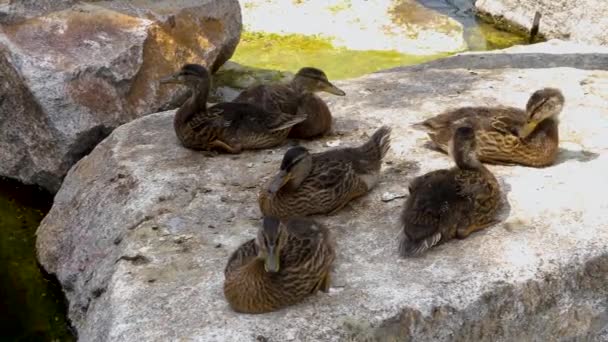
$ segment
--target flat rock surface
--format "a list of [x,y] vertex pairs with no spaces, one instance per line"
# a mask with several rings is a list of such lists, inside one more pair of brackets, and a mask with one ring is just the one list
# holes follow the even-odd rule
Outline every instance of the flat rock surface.
[[25,183],[40,185],[55,193],[69,168],[116,127],[138,117],[160,111],[166,103],[184,93],[185,89],[177,87],[160,87],[156,80],[187,62],[196,62],[215,69],[230,58],[239,40],[241,28],[240,6],[237,0],[123,1],[100,1],[89,3],[75,1],[39,2],[24,0],[0,6],[0,11],[6,10],[7,16],[26,14],[25,18],[0,26],[0,161],[0,175],[17,179]]
[[576,1],[566,0],[475,0],[475,7],[482,12],[495,16],[504,18],[528,29],[532,26],[536,10],[542,14],[539,32],[543,34],[548,38],[568,39],[579,42],[603,45],[608,45],[608,36],[606,32],[608,28],[608,1],[602,0],[580,0]]
[[[338,244],[331,292],[318,294],[295,306],[262,316],[233,313],[222,295],[223,269],[230,253],[241,243],[254,237],[261,218],[256,199],[260,184],[276,171],[286,148],[212,157],[180,147],[172,128],[173,111],[153,114],[121,126],[71,169],[38,231],[37,248],[41,264],[60,279],[70,304],[69,313],[82,341],[400,341],[600,341],[608,326],[608,199],[604,193],[608,186],[608,70],[608,56],[598,48],[570,46],[566,49],[577,56],[572,61],[552,52],[564,47],[559,41],[492,54],[467,54],[419,66],[390,70],[337,84],[348,93],[343,99],[327,97],[336,119],[334,134],[317,141],[304,143],[313,151],[362,143],[380,124],[393,126],[392,148],[386,157],[379,186],[332,217],[318,217],[335,233]],[[408,125],[454,106],[503,104],[523,107],[532,91],[547,86],[562,88],[567,102],[561,117],[561,150],[556,165],[543,169],[490,165],[506,193],[501,223],[464,240],[451,241],[416,259],[397,258],[398,218],[412,178],[432,170],[452,166],[448,156],[426,148],[427,137]]]

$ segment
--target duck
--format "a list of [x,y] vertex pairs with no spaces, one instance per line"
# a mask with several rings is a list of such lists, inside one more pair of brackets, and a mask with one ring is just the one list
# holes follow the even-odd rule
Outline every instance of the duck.
[[456,166],[449,169],[436,170],[415,178],[409,185],[409,196],[406,201],[400,218],[401,230],[399,245],[399,253],[401,257],[411,257],[418,256],[438,244],[446,242],[454,238],[463,239],[467,237],[472,233],[488,227],[498,222],[497,216],[500,206],[501,191],[497,180],[487,167],[478,160],[476,149],[477,140],[474,129],[469,126],[461,126],[456,129],[450,142],[450,153]]
[[307,116],[306,120],[295,125],[289,133],[289,138],[300,139],[311,139],[325,135],[331,131],[332,125],[332,115],[327,105],[315,92],[325,92],[339,96],[346,96],[345,92],[331,83],[323,70],[312,67],[304,67],[299,70],[289,84],[266,84],[258,85],[245,89],[232,102],[257,104],[267,110],[278,111],[294,115],[304,112]]
[[312,219],[302,218],[294,218],[284,221],[273,217],[264,217],[262,226],[258,230],[257,237],[242,244],[230,256],[225,269],[224,295],[233,310],[240,313],[259,314],[278,310],[297,303],[319,291],[328,292],[331,285],[331,268],[335,258],[335,241],[327,228]]
[[177,111],[174,118],[174,129],[181,144],[187,148],[198,150],[212,150],[236,154],[248,149],[261,149],[273,147],[283,144],[287,139],[289,132],[293,126],[307,119],[305,114],[290,115],[280,112],[265,110],[261,107],[253,104],[224,102],[209,106],[207,104],[211,81],[210,73],[204,66],[196,64],[185,64],[179,71],[160,80],[160,84],[184,84],[192,90],[192,95],[181,106]]
[[524,110],[512,107],[463,107],[445,112],[423,121],[414,124],[413,128],[426,132],[438,149],[444,152],[448,152],[448,143],[455,127],[465,122],[475,128],[476,132],[478,158],[483,162],[510,165],[516,164],[532,167],[545,167],[554,164],[559,150],[558,117],[563,108],[565,101],[562,92],[555,88],[543,88],[534,92],[530,97]]
[[284,155],[278,173],[271,178],[261,189],[258,199],[260,209],[263,215],[284,218],[322,214],[335,214],[352,200],[365,194],[373,188],[378,182],[382,161],[390,147],[390,127],[382,126],[363,144],[357,147],[339,148],[319,153],[312,153],[303,146],[296,146],[289,149]]

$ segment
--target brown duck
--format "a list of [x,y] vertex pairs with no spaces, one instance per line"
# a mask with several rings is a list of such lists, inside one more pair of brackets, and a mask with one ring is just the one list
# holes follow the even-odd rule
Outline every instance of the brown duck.
[[359,147],[335,149],[321,153],[312,154],[305,148],[300,146],[289,149],[284,156],[279,171],[261,191],[259,197],[259,203],[261,211],[265,216],[286,217],[306,216],[316,214],[332,214],[338,211],[353,199],[363,195],[372,189],[378,181],[382,161],[390,146],[390,128],[385,126],[377,130],[367,142]]
[[499,164],[518,164],[535,167],[541,167],[553,164],[557,156],[559,143],[558,126],[558,116],[564,106],[564,98],[560,90],[552,88],[545,88],[534,92],[528,101],[525,111],[517,108],[509,107],[467,107],[451,110],[414,125],[414,128],[426,131],[433,142],[444,152],[448,151],[448,143],[455,127],[463,123],[471,125],[476,131],[478,157],[481,161]]
[[453,238],[464,238],[474,232],[485,228],[497,222],[496,217],[499,206],[501,193],[499,185],[495,177],[483,164],[478,161],[476,153],[476,141],[474,129],[465,126],[457,128],[454,133],[450,153],[455,162],[456,166],[450,169],[439,170],[428,173],[413,180],[409,187],[410,194],[405,204],[401,217],[402,231],[399,247],[399,252],[402,257],[416,256],[436,245],[447,241]]
[[299,302],[318,291],[328,292],[330,285],[330,269],[335,257],[334,241],[327,228],[309,219],[294,219],[284,222],[274,218],[265,217],[263,221],[263,226],[259,229],[257,237],[242,244],[231,256],[225,269],[224,295],[231,307],[238,312],[255,314],[273,311]]
[[268,111],[256,105],[243,103],[221,103],[208,107],[207,102],[210,86],[210,76],[208,71],[205,67],[195,64],[186,64],[176,73],[161,80],[161,83],[177,83],[187,85],[192,91],[192,95],[177,111],[174,120],[174,129],[181,143],[186,147],[199,150],[218,150],[230,153],[238,153],[246,149],[262,149],[276,146],[285,142],[292,126],[307,119],[305,114],[289,115],[284,113]]
[[331,130],[332,122],[331,112],[324,101],[314,93],[323,91],[340,96],[345,96],[344,92],[330,82],[323,71],[312,67],[301,68],[289,84],[259,85],[244,90],[233,102],[250,103],[262,106],[265,110],[282,112],[293,115],[302,114],[307,116],[306,120],[295,125],[290,132],[289,137],[295,138],[306,139],[324,135]]

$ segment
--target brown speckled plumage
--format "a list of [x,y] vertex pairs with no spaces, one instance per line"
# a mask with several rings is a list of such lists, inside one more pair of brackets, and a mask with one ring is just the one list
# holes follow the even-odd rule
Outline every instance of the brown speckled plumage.
[[[328,229],[316,222],[308,219],[292,219],[288,221],[279,223],[273,219],[266,218],[257,239],[248,241],[239,247],[231,256],[225,269],[224,294],[231,307],[237,312],[250,313],[262,313],[277,310],[286,306],[295,304],[320,290],[328,292],[330,283],[330,269],[335,257],[334,241]],[[273,224],[277,225],[278,231],[282,234],[278,241],[280,266],[277,272],[269,272],[265,270],[263,250],[267,239],[271,239],[274,233],[268,231]]]
[[390,146],[390,128],[385,126],[377,130],[368,142],[357,148],[344,148],[332,150],[316,154],[309,154],[304,147],[295,147],[287,151],[284,158],[279,172],[261,191],[259,197],[260,209],[264,215],[282,217],[305,216],[316,214],[324,214],[336,212],[345,206],[349,201],[366,193],[374,187],[378,179],[382,161]]
[[177,137],[185,147],[203,150],[219,150],[231,153],[238,153],[246,149],[257,149],[273,147],[284,143],[292,127],[296,124],[305,120],[307,115],[289,115],[279,112],[271,112],[253,104],[239,103],[219,103],[208,108],[207,101],[210,83],[210,76],[205,67],[199,65],[187,64],[177,73],[163,82],[168,83],[185,83],[192,89],[192,95],[177,111],[174,121],[174,127]]
[[306,67],[301,69],[289,84],[258,85],[244,90],[233,102],[256,104],[269,111],[277,111],[293,115],[305,115],[308,119],[295,125],[289,133],[289,137],[304,139],[308,139],[324,135],[331,130],[332,120],[331,112],[323,100],[313,92],[325,91],[340,96],[345,95],[343,91],[331,84],[323,71],[315,68]]
[[399,249],[401,256],[405,257],[418,255],[437,244],[456,238],[464,238],[473,232],[484,228],[496,222],[496,214],[499,207],[501,192],[498,182],[491,172],[477,160],[475,153],[475,134],[473,129],[469,127],[459,127],[454,134],[453,149],[452,153],[456,166],[450,169],[433,171],[417,178],[410,185],[410,194],[405,204],[401,217],[402,231]]
[[558,89],[544,88],[533,93],[528,102],[525,111],[517,108],[509,107],[467,107],[451,110],[414,125],[413,127],[426,131],[433,142],[446,153],[448,149],[448,142],[456,126],[465,123],[476,129],[478,157],[481,161],[500,164],[519,164],[528,166],[539,167],[551,165],[557,157],[559,141],[558,126],[558,115],[564,106],[564,97]]

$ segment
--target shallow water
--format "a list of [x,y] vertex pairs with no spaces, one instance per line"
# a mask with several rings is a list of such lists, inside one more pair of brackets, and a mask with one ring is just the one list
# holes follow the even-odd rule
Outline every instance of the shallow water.
[[64,297],[59,285],[53,278],[44,276],[37,263],[35,253],[35,232],[41,220],[50,208],[52,197],[48,194],[35,187],[25,186],[13,181],[0,178],[0,341],[74,341],[66,317]]
[[[232,59],[237,63],[256,68],[296,72],[301,66],[315,66],[325,71],[330,79],[344,79],[356,77],[384,69],[400,66],[417,64],[449,56],[453,53],[442,53],[430,55],[420,55],[406,54],[395,51],[367,50],[354,50],[334,46],[329,38],[298,34],[281,35],[273,33],[243,32],[240,43]],[[430,9],[453,18],[463,26],[467,50],[473,51],[499,49],[526,43],[525,37],[499,30],[475,17],[470,0],[417,0],[421,4]],[[412,16],[429,14],[421,11],[411,11],[411,6],[396,6],[392,14],[396,16],[396,20],[424,22],[425,18],[412,18]]]

